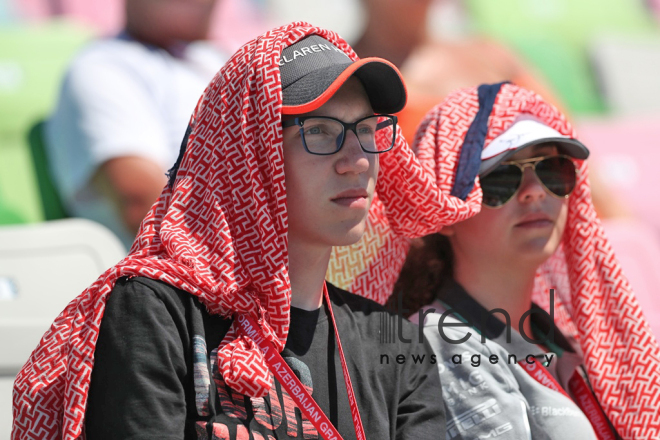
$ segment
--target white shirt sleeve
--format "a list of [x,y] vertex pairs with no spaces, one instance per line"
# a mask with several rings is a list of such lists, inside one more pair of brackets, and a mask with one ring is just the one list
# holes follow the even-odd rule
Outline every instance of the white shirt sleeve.
[[139,72],[131,71],[130,66],[106,61],[99,57],[80,57],[71,67],[63,84],[58,104],[47,126],[46,132],[48,149],[54,177],[66,200],[73,198],[76,192],[86,184],[99,166],[109,159],[124,156],[139,156],[149,158],[161,164],[168,156],[165,152],[167,145],[166,129],[156,102],[150,95],[151,85],[142,83],[144,78]]

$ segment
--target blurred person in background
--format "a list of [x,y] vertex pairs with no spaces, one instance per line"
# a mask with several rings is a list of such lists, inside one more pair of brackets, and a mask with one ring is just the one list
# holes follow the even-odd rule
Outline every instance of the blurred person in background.
[[124,31],[113,38],[99,40],[89,45],[74,59],[64,80],[57,105],[45,128],[47,152],[55,181],[69,214],[95,220],[110,228],[129,248],[143,218],[160,193],[166,181],[165,172],[176,159],[191,111],[208,82],[223,64],[225,56],[204,40],[208,37],[211,16],[217,0],[127,0],[125,6],[126,18]]
[[[407,140],[411,143],[418,124],[426,113],[452,91],[477,84],[510,81],[535,91],[553,103],[558,104],[558,100],[548,86],[532,68],[513,52],[494,41],[476,37],[438,40],[431,37],[427,25],[430,8],[434,0],[403,1],[395,0],[362,0],[366,13],[367,20],[364,32],[353,46],[360,57],[379,56],[392,61],[400,70],[406,80],[409,96],[407,107],[398,114],[400,125]],[[448,0],[435,0],[441,2]]]

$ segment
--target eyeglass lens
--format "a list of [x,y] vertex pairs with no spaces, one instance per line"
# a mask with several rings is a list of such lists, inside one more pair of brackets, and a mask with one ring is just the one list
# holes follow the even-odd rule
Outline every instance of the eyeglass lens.
[[501,165],[487,175],[480,179],[483,195],[483,203],[488,206],[495,207],[500,206],[507,202],[516,192],[521,182],[522,174],[522,170],[518,167],[514,165]]
[[[522,181],[523,171],[520,166],[513,164],[502,164],[492,172],[480,179],[483,192],[483,203],[492,207],[497,207],[506,203],[515,195]],[[571,193],[575,186],[576,181],[575,166],[569,158],[561,156],[553,156],[542,160],[536,163],[535,171],[540,181],[548,191],[559,197],[564,197]]]
[[[327,118],[308,118],[304,120],[302,130],[304,142],[309,152],[316,154],[321,154],[325,155],[337,152],[343,144],[346,136],[344,126],[340,121]],[[377,141],[376,135],[379,131],[388,126],[394,125],[393,118],[380,116],[371,116],[358,121],[354,124],[345,124],[353,129],[362,148],[367,152],[376,153],[387,151],[393,146],[395,133],[393,130],[392,139]],[[383,119],[380,123],[378,119]]]
[[536,166],[535,170],[539,179],[548,190],[558,196],[562,197],[571,193],[575,186],[576,180],[575,167],[570,159],[563,157],[551,157],[539,162]]

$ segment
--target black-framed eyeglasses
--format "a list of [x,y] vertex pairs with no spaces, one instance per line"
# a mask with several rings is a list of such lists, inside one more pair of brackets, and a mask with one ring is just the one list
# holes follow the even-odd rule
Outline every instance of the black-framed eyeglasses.
[[[307,152],[317,155],[331,155],[339,152],[345,142],[346,134],[349,130],[354,132],[363,151],[368,153],[379,154],[393,149],[396,138],[396,130],[397,116],[384,114],[364,117],[352,123],[347,123],[335,118],[322,116],[313,116],[299,117],[282,122],[282,127],[287,128],[295,125],[299,126],[303,145]],[[377,140],[377,133],[388,127],[392,127],[392,134],[385,139],[381,137]]]
[[524,160],[504,162],[487,175],[479,179],[483,193],[483,204],[492,208],[499,208],[512,199],[519,189],[523,178],[525,167],[531,167],[542,184],[549,194],[559,198],[565,198],[569,196],[575,187],[576,181],[576,166],[569,156],[559,155],[536,157]]

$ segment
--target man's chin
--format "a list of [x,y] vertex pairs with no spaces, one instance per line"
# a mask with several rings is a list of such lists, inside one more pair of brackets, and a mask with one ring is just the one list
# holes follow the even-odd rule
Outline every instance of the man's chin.
[[360,224],[356,225],[350,229],[339,239],[337,241],[333,246],[349,246],[354,244],[358,242],[362,237],[366,229],[366,222],[361,222]]

